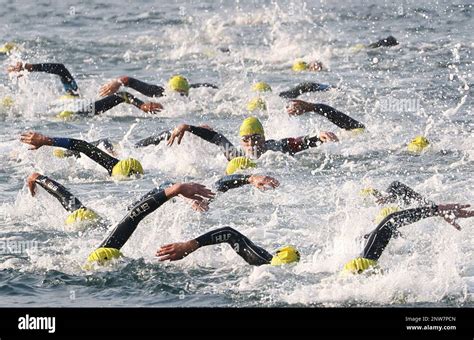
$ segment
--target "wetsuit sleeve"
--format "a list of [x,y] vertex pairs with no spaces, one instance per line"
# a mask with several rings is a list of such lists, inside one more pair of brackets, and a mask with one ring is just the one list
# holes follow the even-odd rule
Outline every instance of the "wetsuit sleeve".
[[89,143],[82,140],[67,138],[52,138],[53,142],[53,146],[62,147],[71,150],[80,152],[84,154],[103,167],[111,174],[113,168],[119,161],[119,160],[111,156],[97,147]]
[[107,111],[118,105],[122,103],[127,103],[135,106],[140,109],[144,102],[127,92],[122,91],[105,97],[91,104],[86,110],[77,113],[79,114],[88,115],[97,115]]
[[259,265],[270,264],[273,256],[264,249],[256,245],[249,239],[231,227],[225,227],[203,234],[194,240],[199,244],[199,248],[201,247],[223,243],[228,243],[236,253],[244,259],[248,264],[259,266]]
[[128,77],[128,80],[126,86],[127,86],[141,93],[146,96],[151,97],[162,97],[165,90],[163,87],[146,83],[134,78]]
[[374,43],[368,45],[369,48],[373,48],[384,47],[388,47],[398,45],[398,41],[393,36],[389,36],[389,37],[380,40]]
[[58,75],[63,86],[66,92],[75,92],[79,89],[74,79],[71,74],[63,64],[55,63],[41,63],[39,64],[31,64],[29,71],[34,72],[43,72]]
[[151,195],[146,195],[144,199],[136,203],[128,213],[118,224],[104,241],[98,247],[102,247],[120,249],[125,244],[136,229],[139,223],[148,215],[154,211],[168,200],[163,190],[153,192]]
[[434,202],[428,200],[408,186],[398,181],[393,181],[387,189],[389,195],[388,197],[384,197],[384,201],[389,203],[393,203],[400,200],[406,205],[413,203],[421,204],[425,205],[434,204]]
[[310,92],[326,91],[332,88],[330,85],[322,84],[311,82],[306,82],[300,84],[295,87],[290,89],[291,90],[284,91],[280,93],[279,94],[280,97],[292,99],[296,98],[302,94]]
[[[94,141],[93,141],[89,143],[97,147],[101,144],[103,144],[105,148],[108,152],[113,152],[114,150],[113,145],[110,141],[109,139],[105,138],[106,139],[101,139]],[[68,150],[63,153],[62,157],[66,157],[65,158],[74,156],[74,157],[78,158],[82,157],[80,153],[81,152]]]
[[[278,151],[292,155],[310,148],[316,147],[324,143],[316,136],[312,137],[306,136],[294,138],[287,138],[276,141],[268,140],[269,150]],[[278,150],[270,146],[274,143],[273,142],[279,145]]]
[[220,192],[225,192],[231,189],[237,188],[250,183],[249,182],[250,175],[236,174],[232,175],[224,176],[215,183],[216,190]]
[[216,85],[208,83],[193,83],[195,84],[190,84],[190,88],[208,87],[210,88],[217,89],[219,88]]
[[432,206],[428,206],[405,210],[393,213],[389,215],[383,220],[380,223],[368,236],[367,242],[361,255],[363,257],[377,261],[388,244],[394,233],[396,232],[397,228],[414,223],[422,219],[438,215],[438,210],[437,206],[433,205]]
[[171,131],[163,131],[157,135],[154,135],[143,139],[139,141],[135,144],[135,147],[145,147],[149,145],[159,145],[162,141],[167,140],[168,140],[171,135]]
[[366,128],[363,124],[341,112],[337,110],[330,106],[323,104],[315,104],[315,108],[314,112],[325,117],[334,124],[341,128],[346,130],[350,130],[360,128]]
[[59,183],[43,175],[41,175],[36,178],[35,182],[46,190],[50,194],[56,198],[67,211],[72,212],[76,210],[84,207],[82,203],[63,186]]
[[223,135],[219,133],[206,128],[194,126],[190,126],[190,132],[199,137],[209,142],[218,146],[224,154],[227,159],[230,160],[240,155],[240,153],[228,139]]

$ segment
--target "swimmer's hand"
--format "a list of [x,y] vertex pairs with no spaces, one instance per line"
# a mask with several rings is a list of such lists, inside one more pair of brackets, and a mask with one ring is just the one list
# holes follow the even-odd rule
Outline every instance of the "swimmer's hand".
[[209,210],[209,202],[208,200],[204,200],[200,201],[193,200],[191,206],[194,211],[199,212],[204,212]]
[[20,141],[26,144],[29,144],[33,146],[29,149],[32,150],[39,149],[41,146],[46,145],[53,145],[53,141],[51,138],[41,134],[32,131],[28,131],[21,134]]
[[23,63],[21,62],[17,62],[16,64],[8,66],[7,68],[7,72],[9,73],[20,72],[24,70],[25,68]]
[[474,211],[465,210],[465,208],[469,208],[471,206],[468,204],[463,205],[459,204],[447,204],[443,205],[438,205],[438,212],[439,216],[443,217],[443,219],[454,227],[458,230],[461,230],[461,227],[456,221],[457,218],[465,218],[474,217]]
[[200,202],[206,199],[211,199],[216,195],[211,190],[207,188],[203,185],[196,183],[177,183],[168,188],[165,189],[165,194],[168,199],[180,195],[186,198],[196,201]]
[[280,183],[276,179],[269,176],[255,175],[251,175],[248,180],[249,184],[250,184],[263,191],[272,188],[272,189],[278,187]]
[[316,108],[315,104],[303,101],[304,100],[293,100],[288,104],[287,109],[288,114],[293,116],[300,115],[301,115],[307,112],[311,112],[315,110]]
[[193,252],[200,247],[196,240],[191,240],[186,242],[181,242],[169,244],[163,246],[158,249],[155,256],[159,257],[159,261],[164,261],[168,260],[173,261],[179,260],[185,257]]
[[337,142],[339,141],[337,137],[334,133],[326,131],[322,131],[318,137],[322,142],[328,142],[332,141],[333,142]]
[[141,110],[148,113],[156,113],[161,111],[162,109],[163,111],[163,107],[160,103],[150,102],[145,102],[147,103],[143,103],[140,107]]
[[183,137],[186,131],[189,131],[190,127],[191,126],[186,124],[182,124],[180,125],[174,129],[170,137],[167,142],[168,147],[169,146],[173,145],[175,139],[177,138],[177,144],[180,144]]
[[99,95],[101,96],[105,96],[110,95],[117,92],[120,88],[122,85],[126,85],[128,77],[124,76],[117,79],[115,79],[109,82],[102,86],[99,90]]
[[36,180],[40,175],[41,174],[34,172],[36,173],[32,173],[27,179],[27,184],[30,192],[33,197],[34,197],[36,193],[35,188],[36,190]]

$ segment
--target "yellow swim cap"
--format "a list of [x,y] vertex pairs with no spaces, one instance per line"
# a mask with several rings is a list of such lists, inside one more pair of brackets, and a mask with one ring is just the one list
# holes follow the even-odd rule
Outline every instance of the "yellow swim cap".
[[87,261],[87,263],[85,267],[90,268],[90,264],[96,263],[100,265],[104,265],[105,264],[109,261],[113,259],[116,259],[122,256],[123,256],[119,250],[115,248],[99,248],[95,250],[88,256]]
[[296,248],[292,246],[286,246],[277,250],[271,261],[271,265],[275,266],[292,263],[293,262],[298,262],[300,259],[300,255]]
[[9,53],[18,46],[15,44],[11,42],[7,42],[1,47],[0,48],[0,53],[8,54]]
[[53,155],[58,158],[64,158],[65,156],[66,151],[64,149],[60,149],[58,148],[53,150]]
[[252,99],[247,103],[247,110],[251,112],[255,111],[256,110],[266,110],[266,104],[264,100],[259,97],[256,97]]
[[354,135],[359,135],[365,132],[365,128],[354,128],[356,129],[351,129],[350,132]]
[[81,208],[76,210],[68,216],[65,222],[67,225],[71,225],[76,223],[79,222],[88,221],[92,221],[96,220],[100,218],[98,214],[91,210],[86,208]]
[[426,137],[422,136],[418,136],[411,140],[407,147],[408,151],[414,153],[419,153],[429,145],[429,142]]
[[308,68],[308,64],[306,62],[302,61],[297,61],[293,64],[292,69],[293,71],[298,72],[306,70]]
[[68,111],[67,110],[60,112],[57,116],[58,118],[65,119],[65,120],[71,118],[74,114],[74,112],[72,111]]
[[258,92],[271,92],[272,90],[271,86],[268,83],[264,82],[257,82],[252,86],[252,90]]
[[359,257],[348,262],[344,265],[344,269],[342,269],[346,272],[349,272],[355,274],[359,274],[368,269],[372,267],[376,267],[377,266],[377,262],[373,260]]
[[119,161],[113,168],[112,171],[112,176],[118,178],[131,176],[135,174],[144,174],[144,171],[141,164],[138,160],[131,158]]
[[1,101],[1,105],[6,108],[9,108],[13,106],[14,102],[13,98],[9,96],[5,96]]
[[169,84],[170,89],[188,95],[190,86],[189,85],[188,80],[184,77],[180,75],[175,75],[169,79],[168,86]]
[[67,94],[61,95],[59,98],[59,100],[68,100],[77,99],[78,97],[78,96],[68,93]]
[[240,127],[240,132],[239,130],[240,136],[252,135],[257,134],[264,136],[264,130],[262,125],[258,118],[254,117],[247,117],[243,122]]
[[397,206],[389,206],[380,210],[380,211],[376,217],[375,219],[375,223],[378,224],[385,218],[389,215],[395,212],[400,211],[400,208]]
[[367,197],[372,195],[377,191],[374,188],[368,187],[360,190],[359,195],[363,197]]
[[234,173],[239,170],[242,170],[250,168],[255,168],[257,164],[250,159],[246,157],[236,157],[229,161],[227,166],[226,169],[226,175],[230,175]]

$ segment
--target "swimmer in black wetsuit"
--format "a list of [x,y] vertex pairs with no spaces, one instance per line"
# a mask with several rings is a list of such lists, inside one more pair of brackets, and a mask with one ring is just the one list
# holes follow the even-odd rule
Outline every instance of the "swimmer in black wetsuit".
[[344,270],[356,274],[361,273],[371,268],[376,268],[378,260],[387,246],[390,240],[400,227],[414,223],[422,219],[434,216],[441,216],[458,230],[461,228],[456,222],[456,218],[465,218],[474,217],[474,211],[464,210],[471,205],[449,204],[443,205],[429,205],[421,207],[399,211],[390,214],[381,221],[373,231],[366,236],[367,239],[366,244],[360,256],[352,260],[345,264]]
[[66,95],[74,97],[79,97],[79,90],[76,82],[71,74],[63,64],[57,63],[47,63],[31,64],[19,62],[14,65],[9,66],[7,69],[8,72],[20,72],[24,70],[31,72],[43,72],[58,75],[65,91]]
[[[310,137],[306,136],[295,138],[287,138],[280,140],[266,140],[262,124],[257,118],[253,117],[246,118],[240,127],[241,145],[243,151],[236,149],[232,143],[224,136],[208,128],[192,126],[185,124],[179,125],[172,133],[168,139],[168,145],[172,145],[176,138],[179,145],[186,131],[190,132],[211,143],[218,145],[228,160],[244,155],[254,159],[258,158],[267,151],[276,151],[286,153],[293,155],[304,150],[321,145],[322,143],[332,141],[338,141],[336,135],[331,132],[321,132],[319,136]],[[317,113],[323,115],[333,123],[344,129],[364,128],[362,124],[342,113],[324,104],[310,104],[318,106],[315,109]]]
[[236,253],[245,260],[248,264],[258,266],[267,264],[276,265],[286,264],[300,261],[300,253],[292,246],[286,246],[277,250],[275,255],[270,254],[267,250],[254,244],[251,240],[236,230],[230,227],[223,227],[206,233],[194,239],[184,242],[173,243],[164,245],[157,250],[156,255],[162,262],[167,260],[174,261],[182,259],[201,247],[223,243],[229,244]]
[[31,151],[37,149],[45,145],[48,146],[55,146],[82,153],[106,169],[110,175],[118,179],[128,178],[131,176],[142,174],[144,173],[142,166],[139,161],[132,158],[129,158],[122,160],[117,159],[95,146],[85,141],[71,138],[53,138],[37,133],[29,131],[22,134],[20,138],[21,142],[32,145]]
[[388,47],[395,46],[399,44],[397,40],[392,36],[388,36],[387,38],[381,39],[379,41],[372,43],[368,45],[369,48]]
[[[164,96],[165,88],[158,85],[149,84],[134,78],[127,76],[122,76],[102,86],[99,91],[99,96],[106,96],[117,92],[121,86],[127,86],[149,97],[159,97]],[[180,75],[176,75],[171,77],[168,83],[168,87],[172,90],[181,94],[187,96],[190,88],[207,87],[216,89],[219,88],[215,85],[207,83],[200,83],[190,84],[186,78]]]
[[[145,112],[154,113],[161,111],[163,107],[161,104],[153,102],[144,102],[127,92],[123,91],[108,96],[97,101],[87,104],[78,103],[80,107],[76,110],[65,110],[58,115],[62,118],[68,118],[73,114],[85,116],[97,115],[109,110],[114,107],[122,103],[127,103],[136,107]],[[19,62],[7,68],[8,72],[20,72],[24,70],[31,72],[43,72],[57,75],[59,76],[65,92],[65,95],[60,98],[67,99],[79,98],[79,90],[76,82],[70,72],[63,64],[57,63],[45,63],[31,64]]]
[[138,225],[146,216],[150,214],[171,198],[180,195],[194,201],[202,201],[206,199],[213,199],[214,193],[206,187],[196,183],[175,183],[163,189],[154,189],[144,196],[130,207],[129,211],[126,215],[99,246],[96,250],[92,252],[88,258],[88,264],[96,263],[103,264],[110,259],[117,258],[121,256],[120,250],[128,240],[136,229]]
[[72,194],[62,185],[46,176],[36,173],[32,173],[27,180],[27,185],[32,196],[35,196],[36,192],[36,185],[40,185],[42,187],[50,194],[55,197],[70,214],[67,218],[65,223],[70,226],[73,225],[77,226],[77,223],[82,222],[88,222],[83,224],[84,227],[93,225],[97,227],[98,226],[107,224],[96,212],[82,204],[81,201]]

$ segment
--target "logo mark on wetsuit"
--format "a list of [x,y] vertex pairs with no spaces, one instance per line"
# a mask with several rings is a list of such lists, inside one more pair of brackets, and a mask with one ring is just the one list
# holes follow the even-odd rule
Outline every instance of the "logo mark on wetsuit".
[[220,242],[225,242],[231,238],[232,234],[228,233],[226,234],[220,234],[215,236],[215,242],[222,243]]
[[151,208],[150,207],[148,204],[149,203],[145,203],[143,204],[137,208],[133,210],[130,214],[130,218],[133,220]]

